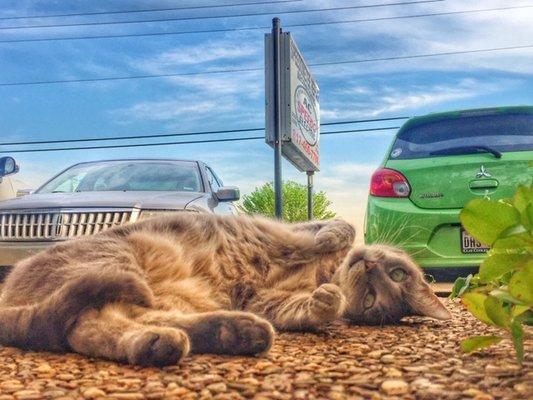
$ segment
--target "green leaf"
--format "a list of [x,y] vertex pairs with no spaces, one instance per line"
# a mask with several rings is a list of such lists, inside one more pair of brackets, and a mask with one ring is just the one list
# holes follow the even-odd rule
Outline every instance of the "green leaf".
[[462,277],[457,278],[453,285],[451,293],[449,297],[451,299],[453,299],[459,297],[468,289],[469,285],[470,282],[473,276],[472,274],[469,274],[466,278]]
[[509,282],[513,275],[515,271],[513,270],[514,271],[509,271],[497,279],[501,285],[508,285]]
[[463,209],[460,214],[460,220],[464,228],[473,236],[481,242],[488,245],[492,245],[504,231],[520,223],[520,214],[515,208],[503,202],[497,202],[484,199],[473,199]]
[[462,295],[462,302],[473,315],[477,318],[483,322],[490,325],[494,325],[494,323],[485,311],[485,307],[484,303],[488,296],[482,293],[476,292],[470,292]]
[[514,347],[516,352],[517,360],[522,363],[524,356],[524,349],[523,342],[524,332],[522,327],[520,323],[514,320],[511,326],[511,335]]
[[529,231],[533,231],[533,204],[528,204],[525,209],[525,210],[521,212],[521,219],[522,223]]
[[495,297],[503,301],[505,301],[512,304],[519,305],[525,305],[525,303],[515,298],[510,294],[509,293],[506,287],[505,288],[501,288],[492,290],[489,294],[490,295]]
[[493,243],[492,250],[495,253],[500,253],[501,251],[505,251],[511,253],[517,253],[522,254],[526,253],[533,254],[533,239],[530,233],[526,232],[515,234],[510,236],[504,237],[498,239]]
[[533,304],[533,261],[527,263],[523,268],[514,274],[510,281],[508,286],[509,292],[512,296],[525,303],[530,305]]
[[511,312],[511,316],[514,318],[515,318],[523,314],[529,310],[530,310],[530,307],[526,305],[514,305]]
[[528,187],[524,185],[519,185],[516,191],[513,199],[513,203],[516,209],[521,213],[525,211],[528,205],[533,204],[533,186]]
[[463,351],[467,353],[470,353],[474,351],[488,347],[501,341],[502,337],[494,335],[490,336],[474,336],[469,338],[462,341],[460,345]]
[[489,296],[485,299],[484,304],[485,312],[495,325],[505,328],[509,327],[510,321],[509,315],[504,308],[503,302],[495,297]]
[[508,272],[516,269],[522,266],[527,261],[528,257],[527,255],[502,253],[494,253],[485,259],[480,266],[479,272],[480,282],[486,283],[496,279]]

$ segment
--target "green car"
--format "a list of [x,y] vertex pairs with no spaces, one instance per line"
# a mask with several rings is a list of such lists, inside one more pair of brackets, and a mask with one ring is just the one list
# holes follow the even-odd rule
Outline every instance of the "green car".
[[380,167],[372,176],[365,223],[365,243],[386,243],[398,246],[409,252],[425,271],[439,281],[453,281],[456,277],[476,272],[488,249],[472,237],[460,225],[459,214],[463,206],[471,199],[478,198],[502,199],[511,197],[519,184],[530,184],[533,178],[533,106],[465,110],[433,114],[409,119],[397,133]]

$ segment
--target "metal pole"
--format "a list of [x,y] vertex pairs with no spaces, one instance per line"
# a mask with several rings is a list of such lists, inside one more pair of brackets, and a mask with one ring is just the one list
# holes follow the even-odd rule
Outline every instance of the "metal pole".
[[274,86],[274,139],[275,143],[274,150],[274,182],[275,204],[275,217],[282,220],[282,192],[281,139],[281,121],[280,117],[281,107],[281,98],[280,77],[281,73],[280,66],[280,39],[281,33],[280,20],[276,17],[272,21],[273,64]]
[[313,220],[313,183],[314,171],[307,171],[307,208],[308,220]]

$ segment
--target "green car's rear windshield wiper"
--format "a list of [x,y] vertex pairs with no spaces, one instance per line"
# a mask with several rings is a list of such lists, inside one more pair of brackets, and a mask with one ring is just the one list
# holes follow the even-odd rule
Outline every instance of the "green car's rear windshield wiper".
[[430,152],[430,155],[442,155],[465,154],[474,153],[487,152],[493,154],[497,158],[502,158],[502,153],[494,149],[487,146],[459,146],[457,147],[452,147]]

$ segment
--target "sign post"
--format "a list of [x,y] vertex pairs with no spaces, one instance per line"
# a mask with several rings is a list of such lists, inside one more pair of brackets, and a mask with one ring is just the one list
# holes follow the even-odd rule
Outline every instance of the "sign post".
[[272,33],[265,35],[265,54],[266,128],[265,135],[266,143],[274,148],[274,183],[276,207],[276,217],[281,218],[282,187],[281,176],[281,155],[302,172],[306,172],[308,176],[308,217],[312,219],[312,204],[313,178],[314,172],[319,170],[319,147],[320,125],[319,88],[294,40],[289,32],[282,32],[279,19],[273,18]]
[[307,211],[308,219],[310,222],[313,218],[313,183],[314,171],[307,171]]
[[275,204],[275,217],[282,220],[282,170],[281,161],[282,153],[281,134],[280,103],[281,101],[280,96],[281,92],[280,83],[280,41],[281,31],[279,18],[274,18],[272,22],[272,32],[273,74],[273,84],[274,132],[274,182]]

